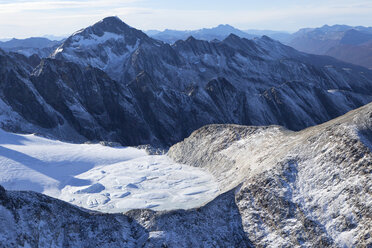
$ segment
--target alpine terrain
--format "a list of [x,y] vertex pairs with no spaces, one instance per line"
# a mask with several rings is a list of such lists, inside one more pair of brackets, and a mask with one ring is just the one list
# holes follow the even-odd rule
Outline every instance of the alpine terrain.
[[[179,33],[169,30],[162,33],[150,32],[151,36],[126,24],[117,17],[108,17],[58,42],[40,38],[13,40],[0,44],[0,248],[17,247],[245,247],[372,247],[372,71],[365,67],[347,63],[328,56],[307,54],[266,36],[253,37],[228,25],[221,25],[216,28]],[[337,36],[331,50],[341,58],[343,47],[365,45],[370,36],[369,30],[361,27],[345,31],[343,26],[326,27],[321,30],[303,30],[297,34],[299,41],[318,37],[314,44],[328,45],[327,38]],[[272,33],[287,40],[289,34]]]
[[219,196],[205,205],[195,209],[154,212],[148,209],[130,211],[123,214],[106,214],[80,209],[65,202],[36,193],[27,191],[8,191],[1,188],[0,201],[0,240],[3,247],[186,247],[370,247],[372,243],[372,210],[371,186],[372,160],[372,103],[332,121],[297,132],[290,131],[278,126],[266,126],[210,125],[195,131],[190,137],[170,148],[168,156],[181,163],[185,163],[208,170],[217,178],[221,191]]
[[259,39],[249,40],[232,34],[222,41],[202,41],[191,37],[184,41],[180,40],[172,45],[150,38],[146,34],[127,25],[116,17],[108,17],[90,27],[80,30],[68,38],[47,58],[38,63],[31,57],[18,59],[16,54],[0,52],[1,74],[0,125],[8,131],[35,132],[52,137],[72,141],[101,140],[118,142],[125,145],[151,144],[164,147],[172,145],[206,124],[223,123],[254,125],[278,124],[293,130],[298,130],[329,120],[370,102],[372,98],[372,72],[368,69],[341,62],[329,57],[311,55],[299,52],[265,36]]

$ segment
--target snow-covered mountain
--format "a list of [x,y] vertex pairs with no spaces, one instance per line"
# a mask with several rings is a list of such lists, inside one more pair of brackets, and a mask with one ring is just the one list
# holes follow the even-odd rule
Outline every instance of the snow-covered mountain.
[[[5,99],[4,108],[11,108],[34,126],[40,126],[45,129],[36,131],[65,139],[58,134],[65,134],[65,129],[74,129],[70,134],[78,140],[107,140],[129,145],[148,144],[168,146],[183,139],[195,130],[207,124],[218,123],[228,123],[256,125],[281,124],[293,130],[297,130],[335,118],[372,100],[372,72],[364,68],[341,62],[329,57],[311,55],[299,52],[267,37],[251,40],[232,35],[221,41],[202,41],[191,37],[184,41],[178,41],[172,45],[150,38],[146,34],[127,25],[116,17],[108,17],[97,23],[74,34],[55,50],[52,57],[43,60],[30,76],[22,76],[24,91],[19,91],[19,101],[14,104],[10,93]],[[3,113],[2,124],[9,130],[30,131],[24,129],[18,120]],[[42,105],[34,113],[31,108],[22,108],[25,91],[30,91],[28,102]],[[35,117],[39,113],[43,118]],[[11,60],[11,56],[3,55]],[[3,83],[10,85],[7,80]]]
[[53,58],[71,61],[85,66],[88,65],[104,70],[114,78],[118,80],[123,73],[123,68],[125,68],[131,54],[141,46],[148,46],[150,47],[160,45],[160,43],[150,38],[144,33],[129,26],[116,17],[110,17],[102,20],[94,25],[76,32],[71,36],[59,47],[55,51],[52,56]]
[[[250,40],[232,34],[220,41],[197,40],[193,37],[170,44],[151,38],[141,31],[127,25],[116,17],[109,17],[70,36],[49,57],[41,60],[38,56],[26,56],[0,49],[0,128],[0,156],[0,189],[0,247],[294,247],[372,247],[371,225],[372,109],[372,72],[368,69],[339,61],[330,57],[302,53],[265,36]],[[149,155],[137,148],[101,146],[109,141],[129,145],[150,144],[154,146],[171,147],[166,155]],[[25,135],[11,133],[6,131],[34,133]],[[30,189],[49,195],[26,191],[12,191]],[[273,124],[285,126],[265,126]]]
[[[279,246],[302,247],[368,247],[372,246],[371,204],[372,128],[372,103],[331,121],[296,133],[277,126],[260,127],[229,125],[210,125],[195,131],[190,137],[172,147],[167,154],[175,160],[208,170],[215,175],[223,193],[207,204],[196,209],[154,212],[148,209],[132,210],[123,214],[104,214],[81,209],[64,202],[33,192],[6,191],[0,186],[0,242],[5,247],[200,247],[274,247]],[[20,141],[31,137],[17,136]]]

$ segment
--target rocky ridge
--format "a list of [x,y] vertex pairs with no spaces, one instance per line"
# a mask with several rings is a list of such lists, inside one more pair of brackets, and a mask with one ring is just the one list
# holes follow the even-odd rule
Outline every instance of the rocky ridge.
[[370,104],[331,121],[296,133],[277,126],[265,127],[248,127],[229,125],[214,125],[205,127],[195,132],[188,138],[172,147],[167,155],[181,163],[185,163],[207,169],[219,179],[222,191],[236,188],[235,197],[242,219],[244,230],[252,242],[258,246],[291,246],[312,247],[316,246],[329,247],[368,247],[372,245],[371,232],[371,212],[372,208],[371,185],[372,161],[372,105]]
[[[371,231],[372,207],[371,189],[372,145],[372,103],[331,121],[297,132],[290,131],[279,126],[253,127],[230,125],[210,125],[195,131],[190,137],[175,145],[169,150],[168,155],[179,162],[205,168],[214,174],[219,181],[222,194],[206,205],[196,209],[159,212],[148,210],[132,210],[122,215],[102,214],[77,208],[57,200],[31,192],[0,191],[0,220],[15,228],[8,230],[0,229],[0,238],[7,247],[28,244],[32,247],[43,244],[70,247],[94,246],[161,247],[193,246],[198,247],[265,247],[269,246],[296,247],[370,247],[372,243]],[[47,241],[55,240],[55,244],[51,244]]]
[[[2,115],[0,123],[3,128],[13,131],[35,132],[70,141],[99,141],[118,142],[125,145],[138,145],[149,144],[160,147],[168,147],[188,136],[195,130],[207,124],[224,123],[251,125],[264,125],[277,124],[293,130],[298,130],[327,121],[372,101],[371,79],[372,73],[367,69],[340,62],[329,57],[304,54],[267,37],[250,40],[231,35],[222,41],[204,41],[191,38],[171,45],[152,39],[142,32],[129,26],[116,17],[109,17],[74,34],[55,50],[52,57],[41,61],[38,66],[20,65],[29,68],[22,73],[14,73],[13,78],[3,76],[2,84],[14,87],[14,82],[19,82],[17,93],[3,93]],[[19,70],[19,59],[4,52],[1,58],[7,57],[9,68],[3,75]],[[27,105],[22,99],[27,99]]]

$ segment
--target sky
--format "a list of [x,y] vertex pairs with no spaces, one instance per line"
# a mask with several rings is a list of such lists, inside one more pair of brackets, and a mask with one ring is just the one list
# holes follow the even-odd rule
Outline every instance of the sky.
[[262,29],[277,30],[293,32],[301,28],[338,24],[372,26],[372,0],[227,0],[117,0],[11,0],[0,0],[0,38],[23,38],[35,36],[54,35],[69,35],[78,30],[93,24],[107,16],[117,16],[129,25],[142,30],[156,29],[161,30],[167,29],[189,30],[216,26],[220,24],[228,24],[241,29]]

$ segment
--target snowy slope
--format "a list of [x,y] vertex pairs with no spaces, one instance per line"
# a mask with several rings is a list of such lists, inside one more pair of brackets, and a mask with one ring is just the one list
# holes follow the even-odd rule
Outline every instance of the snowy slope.
[[371,190],[372,186],[372,103],[321,125],[308,128],[298,132],[290,131],[278,126],[266,126],[210,125],[196,131],[189,137],[169,149],[168,155],[180,163],[185,163],[208,170],[215,175],[222,191],[235,188],[235,200],[242,218],[243,227],[250,240],[258,247],[372,247],[372,218],[371,214],[372,204]]
[[[371,193],[372,157],[372,103],[331,121],[296,133],[277,126],[266,126],[210,125],[197,130],[188,138],[172,147],[167,154],[180,162],[207,169],[216,176],[222,191],[226,191],[205,205],[194,209],[165,211],[154,211],[150,209],[135,209],[122,214],[105,214],[79,209],[65,202],[32,192],[6,191],[0,186],[0,244],[6,247],[178,247],[337,247],[372,247]],[[84,191],[98,191],[102,186],[96,184]]]
[[50,140],[32,135],[21,135],[9,133],[0,130],[0,184],[11,190],[30,190],[43,193],[50,196],[61,199],[76,205],[87,208],[107,212],[122,212],[136,208],[149,208],[158,210],[196,207],[213,198],[217,192],[217,185],[212,176],[208,173],[196,168],[174,163],[166,155],[149,155],[143,150],[127,147],[110,147],[97,144],[73,144]]
[[59,59],[63,59],[86,66],[90,65],[105,71],[111,75],[113,79],[119,79],[122,75],[123,69],[131,58],[131,56],[136,49],[141,45],[151,44],[151,46],[158,45],[161,43],[151,39],[140,31],[130,27],[126,24],[116,17],[108,17],[91,26],[76,32],[63,42],[54,52],[51,57]]

